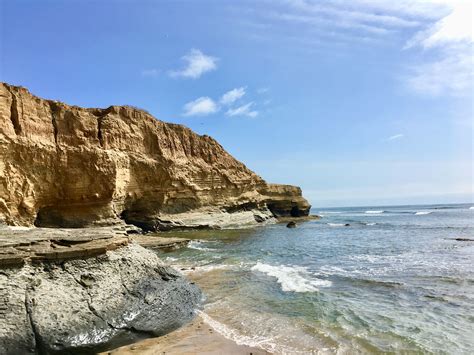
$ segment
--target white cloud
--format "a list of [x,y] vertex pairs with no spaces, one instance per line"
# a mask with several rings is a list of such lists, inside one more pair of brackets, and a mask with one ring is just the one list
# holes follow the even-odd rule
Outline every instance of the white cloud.
[[[364,4],[364,1],[353,1],[358,6],[351,6],[346,0],[342,5],[339,1],[326,2],[302,0],[284,0],[293,7],[306,13],[309,13],[326,16],[332,16],[336,20],[338,20],[348,25],[353,25],[357,28],[359,24],[364,23],[381,24],[379,25],[394,27],[414,27],[419,26],[419,22],[412,19],[404,18],[402,16],[395,14],[385,14],[377,13],[374,11],[368,11],[367,6],[369,4]],[[378,1],[373,1],[374,5]]]
[[436,55],[437,59],[429,61],[423,61],[409,68],[410,74],[406,80],[409,88],[419,94],[436,96],[444,94],[451,95],[463,95],[470,92],[474,81],[473,64],[473,55],[474,45],[472,27],[472,19],[473,4],[467,1],[459,0],[446,1],[438,0],[434,3],[443,4],[449,7],[450,11],[425,30],[419,32],[407,42],[405,49],[414,49],[421,48],[431,54]]
[[211,71],[216,70],[217,66],[218,58],[206,55],[197,49],[192,49],[189,53],[181,58],[187,63],[186,67],[181,70],[175,71],[170,71],[170,76],[175,77],[180,77],[196,79],[205,73]]
[[404,134],[397,134],[392,136],[391,136],[386,140],[390,141],[399,139],[404,137]]
[[252,105],[253,107],[253,102],[250,102],[250,103],[234,108],[229,109],[226,113],[226,115],[231,116],[246,116],[254,118],[258,115],[258,111],[252,110],[251,109]]
[[270,89],[267,87],[263,87],[258,89],[257,88],[257,93],[260,94],[264,94],[268,92],[269,92]]
[[152,68],[153,69],[148,69],[142,70],[141,75],[145,77],[156,77],[160,74],[160,70]]
[[472,26],[473,16],[473,5],[471,2],[464,0],[451,0],[453,1],[443,2],[450,7],[450,12],[438,21],[427,30],[419,32],[412,40],[408,42],[407,47],[419,45],[425,48],[431,48],[437,46],[450,45],[456,42],[473,42],[473,36]]
[[461,50],[453,50],[452,52],[447,51],[446,56],[439,60],[431,62],[419,64],[411,68],[411,75],[406,78],[409,89],[419,94],[425,95],[438,96],[444,94],[457,96],[461,96],[469,92],[474,80],[473,69],[473,58],[471,53]]
[[189,102],[184,105],[184,116],[202,116],[211,114],[217,112],[219,109],[217,105],[211,98],[207,97],[201,97],[193,101]]
[[244,96],[246,92],[244,87],[240,87],[229,91],[222,95],[220,102],[224,105],[228,105],[233,103]]

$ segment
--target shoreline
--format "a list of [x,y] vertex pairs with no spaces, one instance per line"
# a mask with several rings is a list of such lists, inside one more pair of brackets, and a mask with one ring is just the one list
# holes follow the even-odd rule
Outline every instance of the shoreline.
[[100,353],[100,355],[116,355],[141,354],[145,355],[160,354],[200,354],[215,355],[219,354],[238,355],[267,355],[272,353],[259,348],[244,345],[240,345],[216,331],[211,325],[204,320],[202,316],[197,315],[192,321],[176,330],[163,336],[141,340],[135,343]]

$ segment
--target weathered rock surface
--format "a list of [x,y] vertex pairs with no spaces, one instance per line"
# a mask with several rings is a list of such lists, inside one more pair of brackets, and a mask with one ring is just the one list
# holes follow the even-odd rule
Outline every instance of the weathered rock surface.
[[[159,121],[145,111],[125,106],[112,106],[106,109],[87,109],[33,96],[26,89],[0,83],[0,219],[11,225],[34,225],[48,227],[83,227],[93,225],[110,225],[122,220],[150,230],[184,227],[203,227],[217,228],[233,224],[234,217],[223,217],[223,214],[242,214],[237,220],[244,219],[250,223],[259,223],[271,220],[275,216],[306,216],[310,207],[298,187],[268,184],[225,151],[215,140],[208,136],[200,136],[183,126]],[[218,218],[211,220],[201,217],[205,215]],[[193,212],[198,214],[188,216],[184,215]]]
[[[49,249],[43,244],[51,239],[38,240],[36,245],[33,237],[23,243],[22,264],[2,265],[0,272],[0,354],[12,354],[39,353],[43,354],[66,353],[91,353],[130,342],[145,335],[161,335],[177,328],[194,317],[194,310],[201,297],[199,289],[185,279],[176,271],[162,264],[156,254],[134,243],[128,244],[124,236],[99,237],[89,241],[86,235],[82,241],[71,236],[65,240],[61,234],[56,241],[63,241],[63,248],[68,248],[65,244],[83,244],[83,251],[93,251],[88,257],[76,254],[76,259],[69,254],[60,252],[52,259],[37,258],[39,249]],[[10,248],[21,250],[16,237]],[[103,253],[98,252],[90,243],[98,243]]]
[[137,234],[132,226],[95,227],[75,229],[62,229],[0,226],[0,267],[20,266],[28,262],[64,261],[69,259],[86,258],[103,254],[110,250],[114,250],[134,242],[146,248],[170,250],[185,246],[189,243],[189,239],[164,236]]

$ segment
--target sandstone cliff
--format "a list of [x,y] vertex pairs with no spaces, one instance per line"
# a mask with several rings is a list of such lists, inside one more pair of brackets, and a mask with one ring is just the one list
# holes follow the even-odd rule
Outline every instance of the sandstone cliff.
[[198,135],[182,125],[165,123],[156,119],[145,111],[126,106],[112,106],[105,109],[83,108],[36,97],[23,88],[0,83],[0,220],[12,225],[26,225],[76,227],[116,223],[123,220],[149,230],[179,227],[218,227],[238,224],[263,222],[276,216],[303,216],[308,214],[310,206],[297,187],[269,184],[230,155],[211,137]]

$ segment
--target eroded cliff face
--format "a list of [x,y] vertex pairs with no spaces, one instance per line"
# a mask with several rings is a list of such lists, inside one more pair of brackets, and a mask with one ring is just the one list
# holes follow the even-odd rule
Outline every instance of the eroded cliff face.
[[[12,225],[24,225],[82,227],[90,225],[112,224],[123,220],[147,229],[166,229],[176,227],[220,227],[216,219],[233,224],[229,215],[239,212],[244,222],[263,222],[275,216],[303,216],[308,214],[310,206],[301,195],[301,189],[292,186],[268,184],[225,151],[220,144],[210,137],[198,135],[182,125],[161,122],[143,110],[125,106],[112,106],[106,109],[86,109],[36,97],[23,88],[0,83],[0,220]],[[202,216],[215,216],[206,219]]]

